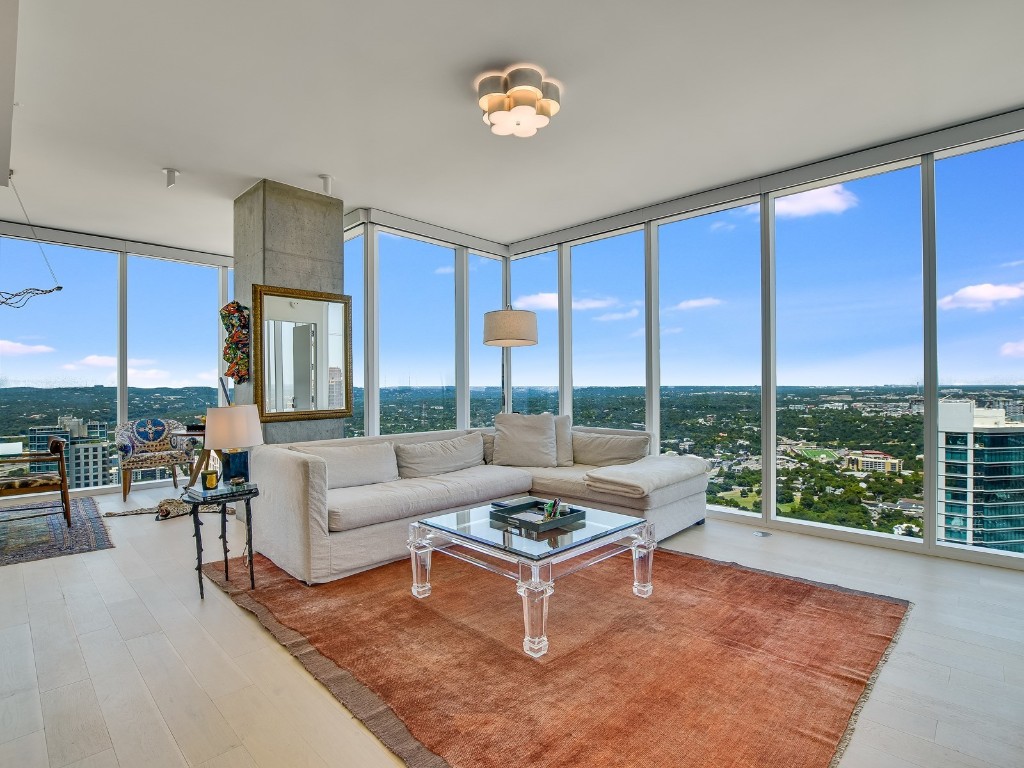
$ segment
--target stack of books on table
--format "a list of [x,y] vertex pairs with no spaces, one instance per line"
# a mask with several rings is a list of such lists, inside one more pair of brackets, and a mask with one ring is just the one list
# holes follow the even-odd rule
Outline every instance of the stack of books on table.
[[205,502],[214,501],[222,497],[243,494],[248,492],[255,491],[257,487],[255,483],[243,483],[235,485],[219,485],[213,489],[206,489],[195,486],[187,488],[182,500],[188,501]]

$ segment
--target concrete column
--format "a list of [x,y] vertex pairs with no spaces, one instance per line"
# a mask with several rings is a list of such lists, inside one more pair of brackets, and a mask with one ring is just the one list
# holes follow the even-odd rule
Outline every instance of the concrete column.
[[[234,296],[244,305],[251,306],[253,283],[343,294],[343,200],[264,179],[239,196],[234,203]],[[342,437],[342,422],[339,418],[264,423],[264,436],[267,444]],[[253,388],[251,383],[236,386],[236,402],[253,403]]]

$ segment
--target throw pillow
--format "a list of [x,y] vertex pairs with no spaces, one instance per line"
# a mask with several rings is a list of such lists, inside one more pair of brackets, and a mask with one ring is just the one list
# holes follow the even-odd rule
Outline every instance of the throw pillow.
[[397,444],[395,450],[397,457],[399,474],[403,478],[415,478],[446,473],[484,464],[483,441],[481,434],[475,432],[463,436],[450,439],[419,443]]
[[605,466],[631,463],[649,455],[649,439],[647,435],[615,435],[574,431],[572,435],[573,449],[573,458],[575,463],[597,466]]
[[293,450],[322,458],[327,464],[327,489],[350,487],[398,480],[399,476],[395,448],[391,442],[383,442],[349,446],[324,446],[293,448]]
[[572,418],[571,415],[554,416],[556,435],[556,455],[557,467],[573,466]]
[[557,448],[554,416],[549,413],[532,415],[520,414],[497,414],[494,419],[495,429],[493,464],[507,466],[553,467],[557,465]]

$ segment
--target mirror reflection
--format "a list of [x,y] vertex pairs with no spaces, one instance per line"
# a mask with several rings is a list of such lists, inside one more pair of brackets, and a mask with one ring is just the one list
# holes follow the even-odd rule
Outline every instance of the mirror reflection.
[[254,306],[259,313],[258,322],[254,322],[254,370],[259,372],[256,378],[256,400],[264,421],[305,418],[345,417],[351,415],[351,304],[348,296],[264,286],[253,286]]

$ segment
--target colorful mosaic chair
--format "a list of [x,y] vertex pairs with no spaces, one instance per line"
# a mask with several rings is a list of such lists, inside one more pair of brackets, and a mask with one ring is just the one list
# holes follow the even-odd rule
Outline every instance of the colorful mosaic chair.
[[[24,453],[20,455],[0,457],[0,464],[29,464],[29,475],[0,477],[0,497],[17,496],[37,493],[60,492],[60,501],[37,508],[31,505],[22,507],[4,507],[3,513],[27,511],[31,513],[6,519],[9,521],[49,515],[62,512],[69,529],[72,524],[68,482],[64,452],[65,441],[55,436],[50,438],[47,452]],[[33,472],[33,466],[56,467],[56,472],[47,471],[42,473]]]
[[186,477],[196,442],[194,438],[184,437],[172,443],[172,433],[186,429],[180,422],[169,419],[148,418],[119,423],[115,430],[115,441],[120,457],[123,499],[126,499],[131,487],[132,471],[157,468],[166,468],[170,470],[174,486],[177,487],[177,466],[184,466]]

